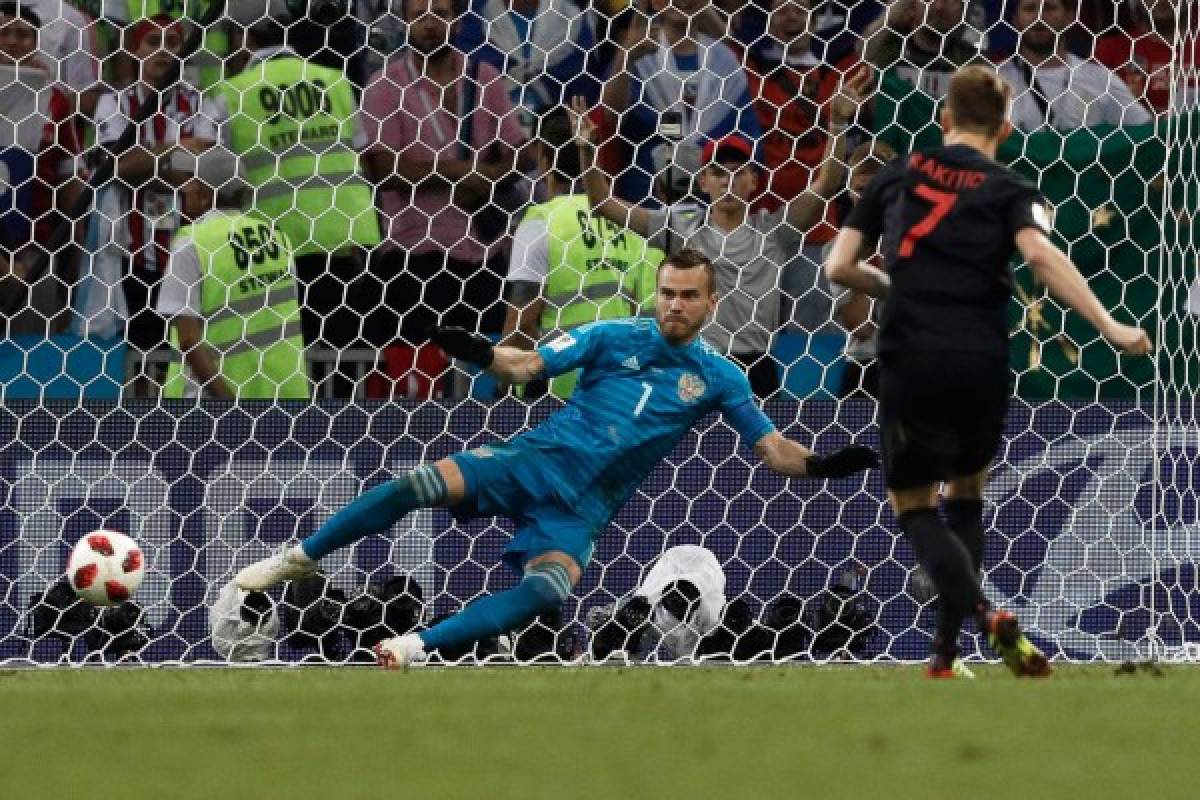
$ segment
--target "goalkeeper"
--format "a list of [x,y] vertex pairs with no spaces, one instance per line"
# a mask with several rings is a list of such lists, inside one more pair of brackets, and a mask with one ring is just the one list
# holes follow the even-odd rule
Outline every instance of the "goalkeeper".
[[375,649],[381,666],[394,668],[425,659],[427,651],[454,647],[517,628],[544,610],[560,607],[590,561],[597,537],[658,461],[667,455],[695,422],[717,409],[769,467],[790,477],[841,478],[876,465],[879,457],[868,447],[852,446],[823,457],[781,435],[754,402],[744,373],[697,336],[717,304],[712,263],[695,251],[683,250],[663,262],[658,273],[655,319],[614,320],[587,324],[532,351],[493,345],[486,338],[455,328],[435,328],[432,339],[450,355],[479,365],[502,382],[518,384],[582,369],[577,391],[566,406],[537,427],[503,443],[488,445],[419,467],[363,494],[300,544],[242,569],[235,580],[244,591],[260,590],[313,573],[320,558],[393,525],[414,509],[448,506],[458,518],[510,516],[517,530],[505,550],[503,561],[524,577],[515,587],[469,604],[462,612],[418,634],[408,634],[381,642]]

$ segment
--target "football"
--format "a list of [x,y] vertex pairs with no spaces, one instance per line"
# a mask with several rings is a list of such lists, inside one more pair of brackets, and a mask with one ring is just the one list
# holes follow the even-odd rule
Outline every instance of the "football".
[[144,575],[144,556],[138,544],[129,536],[115,531],[97,530],[83,536],[73,549],[67,563],[67,577],[78,596],[98,606],[116,605],[131,598],[142,582]]

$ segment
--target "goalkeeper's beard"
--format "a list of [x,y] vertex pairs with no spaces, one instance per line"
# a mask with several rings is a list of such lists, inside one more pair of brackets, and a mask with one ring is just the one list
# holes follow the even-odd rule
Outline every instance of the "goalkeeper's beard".
[[682,344],[696,337],[706,321],[702,318],[699,323],[694,323],[686,315],[668,314],[658,316],[658,326],[664,339],[673,344]]

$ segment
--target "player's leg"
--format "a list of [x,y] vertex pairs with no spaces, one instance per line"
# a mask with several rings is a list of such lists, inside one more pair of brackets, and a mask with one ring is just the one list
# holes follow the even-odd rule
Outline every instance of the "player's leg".
[[985,468],[979,472],[968,476],[956,478],[947,482],[943,505],[947,523],[950,528],[965,546],[970,554],[974,570],[981,575],[985,544],[985,530],[983,522],[983,489],[986,483],[989,470]]
[[582,569],[574,557],[562,551],[550,551],[533,557],[526,563],[522,579],[511,589],[481,598],[466,606],[461,612],[422,632],[409,634],[380,642],[375,649],[380,665],[390,669],[397,669],[425,659],[427,652],[441,648],[451,649],[472,643],[489,636],[515,630],[545,611],[560,607],[581,577]]
[[[984,541],[984,529],[982,515],[982,497],[988,474],[986,469],[974,474],[958,478],[948,482],[944,506],[949,526],[972,554],[974,568],[981,582]],[[1009,611],[994,610],[986,613],[979,619],[980,630],[986,634],[990,646],[1017,676],[1049,676],[1051,669],[1045,655],[1021,632],[1016,616]]]
[[946,525],[937,510],[938,485],[934,483],[910,488],[889,490],[889,498],[901,529],[910,543],[918,562],[934,583],[939,597],[937,626],[933,644],[933,661],[930,666],[930,673],[936,675],[949,674],[959,654],[958,639],[963,620],[970,615],[985,616],[990,606],[983,594],[968,549]]
[[294,580],[314,572],[319,559],[367,536],[387,530],[412,511],[425,508],[453,505],[461,501],[465,493],[465,482],[461,471],[453,459],[443,459],[432,465],[422,465],[363,494],[333,515],[317,532],[296,546],[246,567],[237,574],[236,582],[240,588],[249,591],[266,589],[288,580]]

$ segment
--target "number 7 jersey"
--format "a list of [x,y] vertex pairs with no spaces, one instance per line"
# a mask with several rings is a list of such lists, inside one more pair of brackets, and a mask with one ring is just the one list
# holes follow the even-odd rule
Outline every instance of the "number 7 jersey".
[[515,438],[512,443],[532,453],[543,479],[560,501],[601,525],[611,519],[651,470],[701,418],[718,409],[748,447],[776,428],[756,404],[743,371],[699,338],[685,346],[674,346],[662,338],[655,320],[642,318],[598,322],[584,325],[538,349],[544,360],[548,378],[581,367],[578,387],[566,406],[537,427]]
[[879,338],[879,355],[928,352],[971,352],[1008,360],[1007,308],[1014,287],[1010,263],[1018,230],[1033,226],[1049,234],[1049,217],[1039,190],[1027,179],[976,150],[959,144],[906,155],[890,163],[874,178],[844,225],[861,231],[869,243],[880,237],[885,265],[893,284],[883,314]]

